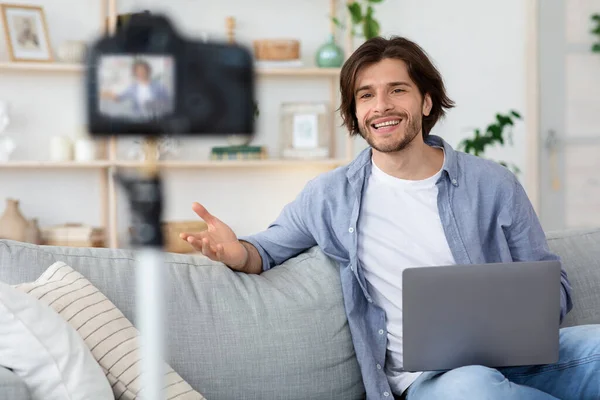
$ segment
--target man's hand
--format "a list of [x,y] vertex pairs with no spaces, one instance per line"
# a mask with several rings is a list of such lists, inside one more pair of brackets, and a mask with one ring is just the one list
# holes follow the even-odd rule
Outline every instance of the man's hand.
[[115,100],[117,99],[117,95],[115,93],[108,91],[105,90],[100,93],[100,97],[103,99]]
[[197,250],[212,260],[222,262],[232,269],[237,271],[248,272],[249,250],[239,241],[231,228],[216,217],[211,214],[200,203],[193,203],[192,208],[195,213],[203,220],[207,223],[208,229],[198,233],[181,233],[180,237],[188,242]]

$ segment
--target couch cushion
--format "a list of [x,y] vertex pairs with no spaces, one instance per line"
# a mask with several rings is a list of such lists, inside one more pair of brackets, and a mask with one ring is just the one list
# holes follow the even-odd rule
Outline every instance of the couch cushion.
[[[240,398],[253,399],[348,399],[363,398],[364,388],[352,344],[342,301],[338,266],[316,247],[259,276],[234,272],[201,256],[169,254],[164,262],[169,274],[167,303],[168,331],[167,361],[190,385],[211,400]],[[35,280],[47,267],[57,261],[63,261],[82,274],[117,306],[129,320],[135,321],[135,252],[122,249],[84,249],[40,246],[0,240],[0,280],[12,284]]]
[[[15,287],[50,307],[64,319],[80,336],[101,368],[111,386],[114,397],[120,400],[132,400],[139,397],[141,386],[140,368],[139,333],[131,323],[101,292],[79,273],[63,262],[55,262],[36,281],[19,284]],[[170,400],[206,400],[201,394],[193,390],[168,364],[161,367],[165,370],[163,386],[165,389],[164,396]]]
[[22,379],[18,377],[15,373],[3,367],[0,367],[0,396],[5,399],[18,400],[30,400],[30,396],[29,391]]
[[9,368],[22,379],[29,390],[32,398],[38,400],[86,400],[90,399],[113,400],[114,396],[106,376],[92,355],[89,349],[71,325],[51,308],[36,298],[0,281],[0,362],[3,367]]
[[572,311],[568,314],[563,322],[563,327],[587,324],[600,324],[600,228],[591,230],[577,230],[554,232],[548,232],[547,237],[550,250],[560,256],[572,287],[574,306]]

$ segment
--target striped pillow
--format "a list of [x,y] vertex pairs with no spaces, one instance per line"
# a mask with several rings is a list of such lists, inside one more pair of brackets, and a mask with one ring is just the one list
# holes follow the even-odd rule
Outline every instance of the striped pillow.
[[[50,306],[70,324],[81,336],[102,368],[112,386],[115,399],[124,400],[134,399],[140,391],[139,365],[140,359],[138,337],[138,331],[113,303],[96,288],[82,275],[63,262],[57,262],[52,265],[34,282],[20,284],[15,287],[33,296]],[[170,366],[166,366],[165,384],[166,398],[172,400],[205,400],[203,396],[196,391],[173,370]]]

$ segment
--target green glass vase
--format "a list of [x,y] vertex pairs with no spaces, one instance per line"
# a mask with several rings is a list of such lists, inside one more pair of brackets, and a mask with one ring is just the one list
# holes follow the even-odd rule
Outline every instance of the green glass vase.
[[319,48],[316,54],[316,66],[323,68],[334,68],[341,67],[344,61],[344,53],[340,46],[337,45],[333,34],[329,34],[329,40]]

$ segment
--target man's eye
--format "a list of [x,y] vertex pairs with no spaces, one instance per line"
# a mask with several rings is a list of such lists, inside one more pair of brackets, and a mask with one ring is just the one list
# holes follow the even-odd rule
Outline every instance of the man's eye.
[[369,96],[371,96],[371,94],[366,93],[368,94],[364,94],[360,97],[363,98],[365,98]]
[[394,93],[398,93],[406,91],[403,89],[398,88],[394,90]]

